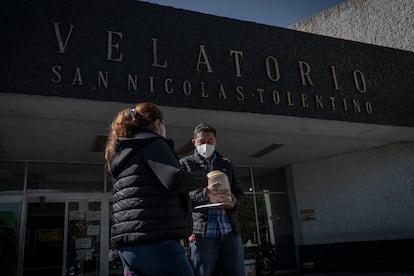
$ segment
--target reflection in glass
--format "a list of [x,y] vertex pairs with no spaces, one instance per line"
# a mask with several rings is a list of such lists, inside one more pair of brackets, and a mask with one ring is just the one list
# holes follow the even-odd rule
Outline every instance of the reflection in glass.
[[101,202],[97,201],[85,201],[71,202],[69,203],[67,251],[66,272],[67,276],[85,275],[98,276],[100,268],[100,222]]
[[22,204],[20,203],[0,203],[0,275],[16,275],[17,267],[17,257],[19,220],[20,209]]
[[24,180],[25,163],[21,162],[0,162],[0,194],[23,194]]
[[239,180],[242,188],[243,193],[244,192],[252,192],[253,190],[253,188],[251,178],[251,172],[250,167],[235,167],[235,173]]
[[63,267],[62,264],[63,256],[63,239],[64,225],[65,203],[49,203],[40,198],[38,202],[28,203],[27,211],[26,232],[25,241],[24,262],[23,275],[61,275]]
[[283,169],[271,168],[265,168],[253,167],[254,183],[256,193],[260,191],[277,192],[286,192],[286,184],[285,177]]
[[[269,214],[266,208],[265,201],[263,194],[245,194],[244,198],[244,202],[241,209],[240,214],[240,218],[242,230],[242,239],[244,244],[249,241],[254,244],[260,244],[264,242],[270,242],[270,234],[268,223],[268,218]],[[254,198],[255,196],[256,206],[254,206]],[[256,224],[256,215],[257,219],[258,224]],[[255,215],[255,208],[257,212]],[[257,231],[258,228],[259,234]]]
[[80,164],[46,163],[29,163],[28,168],[28,190],[37,191],[41,190],[46,191],[73,192],[103,192],[104,175],[103,170],[103,164]]
[[[111,244],[110,239],[109,242],[109,251],[108,255],[109,267],[109,275],[122,275],[122,263],[117,251],[115,247]],[[112,202],[110,202],[109,207],[109,237],[111,237],[111,226],[113,223],[113,217]]]
[[278,255],[278,269],[285,269],[294,268],[296,265],[296,259],[294,247],[293,232],[288,196],[286,186],[286,182],[283,169],[272,168],[244,167],[239,167],[235,169],[240,179],[244,195],[244,202],[240,210],[239,214],[242,231],[242,240],[245,246],[245,255],[250,257],[255,256],[255,248],[263,248],[270,245],[275,247],[277,253],[273,253]]

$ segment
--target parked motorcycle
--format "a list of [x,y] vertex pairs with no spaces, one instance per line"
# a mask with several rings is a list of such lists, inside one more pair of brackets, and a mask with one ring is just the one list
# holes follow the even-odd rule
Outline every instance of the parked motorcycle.
[[256,256],[255,254],[256,264],[256,275],[259,276],[266,276],[273,275],[277,267],[277,262],[278,262],[276,253],[275,246],[269,243],[267,244],[263,244],[257,247]]

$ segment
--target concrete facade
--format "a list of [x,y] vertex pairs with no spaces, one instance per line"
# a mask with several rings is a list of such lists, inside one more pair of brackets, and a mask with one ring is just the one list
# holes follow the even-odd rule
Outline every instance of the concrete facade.
[[[299,217],[302,210],[314,210],[314,220],[299,220],[296,226],[296,239],[299,245],[308,246],[326,244],[339,244],[346,245],[350,243],[358,244],[360,242],[383,245],[389,241],[404,243],[414,238],[414,217],[411,211],[414,207],[414,142],[406,141],[368,150],[347,153],[317,160],[297,163],[288,168],[289,181],[295,194],[293,210]],[[414,51],[414,2],[410,0],[347,0],[340,4],[293,25],[289,28],[299,31],[410,51]],[[369,259],[375,268],[378,260],[382,258],[371,252],[367,254],[358,252],[355,246],[352,251],[355,257],[346,256],[350,258],[360,258]],[[389,251],[387,258],[393,254],[391,248],[378,247],[383,252]],[[394,261],[403,258],[403,252],[400,257],[395,257]]]
[[414,51],[414,2],[410,0],[348,0],[330,9],[321,12],[307,19],[290,26],[290,28],[295,30],[361,42],[410,51]]
[[300,225],[301,238],[304,244],[312,244],[335,243],[376,240],[408,239],[413,237],[414,229],[414,217],[412,213],[414,206],[414,143],[399,143],[375,149],[339,155],[335,157],[296,164],[292,166],[294,188],[296,192],[296,197],[298,210],[305,209],[315,209],[315,220],[301,220]]
[[[163,7],[131,1],[107,1],[107,5],[81,1],[71,2],[72,9],[50,0],[39,17],[39,10],[30,8],[4,9],[15,29],[21,31],[22,22],[28,22],[21,33],[6,27],[3,36],[21,42],[4,55],[11,64],[9,81],[3,80],[1,121],[7,130],[0,136],[0,183],[0,203],[7,211],[11,202],[16,210],[23,210],[15,218],[22,218],[18,235],[10,229],[18,243],[13,245],[16,258],[7,268],[16,275],[23,275],[25,271],[56,269],[55,276],[78,265],[70,260],[65,248],[53,247],[56,251],[41,250],[30,259],[24,253],[27,248],[38,248],[36,239],[26,238],[26,234],[48,228],[44,215],[59,212],[60,223],[67,220],[67,225],[57,225],[55,229],[66,231],[66,244],[79,219],[78,214],[90,212],[95,231],[100,227],[100,236],[95,235],[94,252],[109,252],[110,200],[111,189],[110,178],[104,172],[102,148],[106,139],[108,124],[119,109],[133,106],[125,98],[128,94],[134,102],[143,98],[159,101],[168,120],[168,135],[173,137],[178,151],[185,155],[194,148],[189,140],[195,124],[206,120],[219,129],[220,151],[230,157],[239,170],[246,194],[254,202],[256,197],[264,202],[266,212],[257,212],[252,206],[253,235],[265,238],[272,228],[279,259],[279,268],[288,270],[304,268],[306,263],[321,271],[353,269],[379,270],[396,262],[413,264],[398,256],[392,259],[395,251],[406,258],[411,257],[414,239],[414,125],[411,106],[413,82],[409,82],[414,57],[412,53],[254,24],[180,11],[177,17],[168,17],[178,12]],[[295,25],[291,29],[413,51],[413,4],[409,1],[351,0]],[[341,95],[341,102],[375,99],[383,103],[384,108],[359,110],[333,104],[331,95]],[[88,259],[90,268],[104,276],[120,268],[107,254],[101,254],[92,260]],[[116,50],[112,37],[121,39],[124,30],[126,39],[121,42],[142,41],[142,51],[133,43],[121,53],[134,53],[121,65],[108,49]],[[246,53],[245,65],[239,77],[223,56],[229,57],[229,49],[241,49],[235,57],[241,61],[243,49]],[[195,61],[203,67],[207,64],[204,44],[208,45],[210,60],[224,61],[213,65],[225,71],[210,75],[208,67],[201,73],[190,66]],[[137,5],[151,5],[146,13],[149,25],[125,6],[117,13],[118,5]],[[138,87],[146,90],[133,89],[132,72],[148,75]],[[365,94],[365,80],[360,88],[363,72],[372,72],[370,91]],[[221,79],[231,82],[214,90],[204,90],[205,83],[221,84]],[[75,25],[73,37],[75,42],[66,48],[59,40],[66,40]],[[232,39],[225,33],[210,35],[217,26],[231,31]],[[244,102],[243,84],[258,93],[246,94],[251,102]],[[125,19],[125,26],[118,23],[129,16],[140,19],[136,25]],[[64,258],[53,263],[47,257],[64,253]],[[195,22],[198,36],[192,35],[188,22]],[[386,119],[403,109],[408,111],[390,121]],[[315,88],[310,83],[308,62],[311,66]],[[383,241],[392,241],[394,251],[384,246]],[[259,63],[268,54],[272,63]],[[360,242],[370,250],[358,252]],[[326,93],[325,106],[320,99],[319,93]],[[377,265],[378,260],[389,261],[382,268]],[[265,92],[261,87],[265,81],[271,83]],[[171,72],[161,65],[168,59]],[[39,51],[34,56],[28,41]],[[35,20],[20,12],[27,9]],[[162,27],[160,17],[168,23],[168,28]],[[254,75],[255,68],[262,68],[261,75]],[[225,91],[233,91],[235,97],[227,97]],[[377,68],[387,67],[391,63],[391,69],[382,71]],[[377,257],[376,251],[386,252],[384,256]],[[259,43],[264,37],[276,39]],[[283,70],[279,81],[279,61]],[[131,26],[140,27],[139,31],[130,30]],[[315,106],[309,104],[315,94]],[[81,11],[77,20],[71,16]],[[265,66],[273,63],[275,71]],[[205,22],[206,29],[201,28],[200,21]],[[367,70],[357,69],[361,63]],[[284,111],[277,115],[268,111]],[[99,5],[108,11],[96,10]],[[385,79],[383,72],[392,72]],[[195,50],[200,55],[189,56]],[[351,266],[343,260],[355,262]],[[367,256],[372,263],[366,265]],[[193,86],[189,76],[194,76]]]

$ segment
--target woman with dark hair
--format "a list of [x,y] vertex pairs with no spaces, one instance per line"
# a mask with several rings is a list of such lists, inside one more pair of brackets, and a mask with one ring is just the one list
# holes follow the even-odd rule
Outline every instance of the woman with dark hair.
[[187,197],[189,191],[208,186],[205,173],[189,173],[181,168],[173,150],[166,138],[166,130],[162,112],[155,104],[145,102],[119,112],[112,123],[106,147],[105,157],[109,171],[113,179],[113,224],[111,230],[111,241],[118,251],[124,267],[124,275],[194,275],[184,249],[179,240],[188,237],[191,233],[191,204]]

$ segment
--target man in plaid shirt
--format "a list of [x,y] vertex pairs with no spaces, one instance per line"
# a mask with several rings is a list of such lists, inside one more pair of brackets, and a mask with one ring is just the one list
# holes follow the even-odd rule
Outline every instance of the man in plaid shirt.
[[[180,159],[180,163],[183,168],[189,171],[204,171],[207,173],[214,170],[218,170],[226,174],[229,180],[231,191],[222,191],[218,189],[216,185],[211,186],[191,192],[190,197],[194,207],[200,206],[210,202],[223,202],[227,203],[219,207],[201,208],[193,209],[192,217],[193,219],[193,234],[190,238],[190,248],[191,260],[196,276],[208,276],[213,275],[214,268],[218,260],[222,275],[245,276],[243,247],[240,234],[241,230],[238,215],[238,210],[242,201],[243,193],[239,182],[235,174],[233,165],[229,159],[223,157],[215,148],[217,142],[216,137],[216,131],[212,126],[202,123],[195,127],[192,142],[195,148],[192,154]],[[231,201],[229,201],[229,192],[231,193]]]

